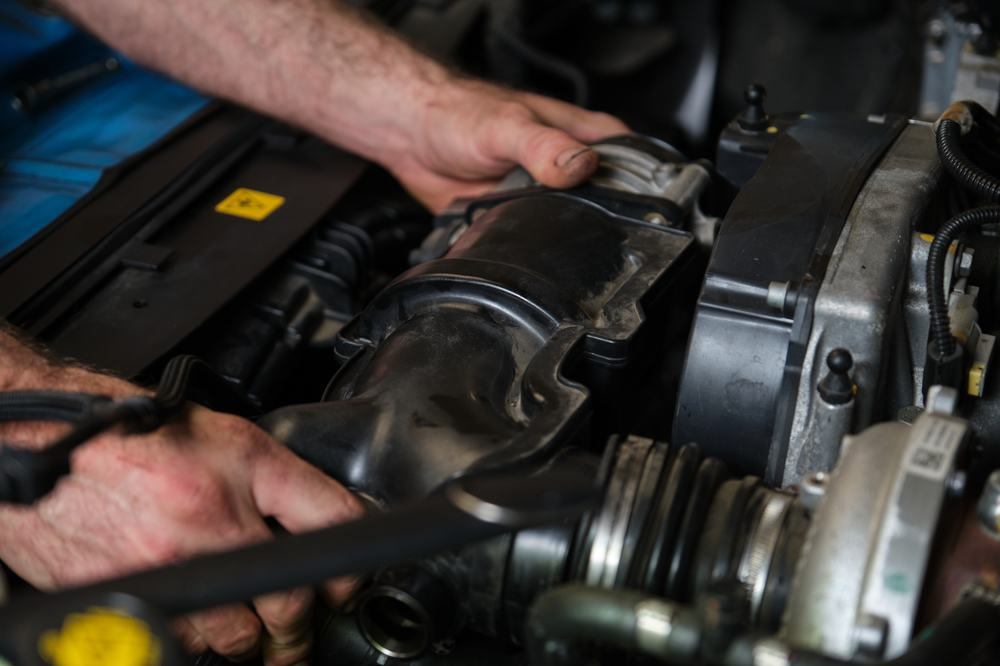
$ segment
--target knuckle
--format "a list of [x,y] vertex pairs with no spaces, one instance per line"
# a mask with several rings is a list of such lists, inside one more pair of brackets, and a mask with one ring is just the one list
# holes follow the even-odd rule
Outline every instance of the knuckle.
[[181,546],[176,540],[147,537],[143,542],[142,547],[146,555],[152,562],[159,563],[166,563],[178,561],[183,558],[186,554]]
[[621,121],[616,117],[610,114],[603,112],[593,112],[591,120],[595,123],[612,127],[618,127],[622,125]]
[[273,634],[283,637],[299,633],[304,629],[303,624],[310,607],[308,600],[300,597],[289,601],[278,611],[268,613],[265,619],[267,625]]
[[206,519],[215,520],[228,504],[224,482],[212,472],[206,470],[192,469],[188,471],[172,470],[157,475],[154,483],[153,494],[161,503],[168,515],[185,522],[199,522]]
[[175,623],[172,628],[174,633],[178,638],[184,651],[189,654],[197,654],[205,651],[208,647],[205,641],[193,628],[186,624]]
[[225,656],[241,656],[253,652],[258,646],[261,633],[259,625],[248,621],[236,622],[228,628],[226,632],[211,642],[214,650]]
[[249,421],[235,415],[220,413],[213,413],[211,427],[219,431],[229,438],[238,439],[253,439],[260,430]]
[[536,163],[539,168],[556,169],[554,161],[560,151],[568,147],[567,138],[561,132],[545,127],[539,127],[524,137],[524,148],[526,152],[526,157]]
[[509,99],[499,103],[497,110],[498,114],[514,120],[532,120],[535,114],[523,102],[513,99]]

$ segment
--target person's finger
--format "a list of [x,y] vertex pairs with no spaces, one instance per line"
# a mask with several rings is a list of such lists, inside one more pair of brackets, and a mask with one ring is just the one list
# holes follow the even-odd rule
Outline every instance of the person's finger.
[[488,128],[489,135],[486,142],[486,154],[494,160],[509,160],[524,167],[536,181],[543,185],[558,188],[572,187],[582,182],[593,173],[598,164],[598,155],[591,149],[562,130],[545,125],[537,120],[527,117],[510,114]]
[[[254,502],[262,515],[275,518],[290,532],[300,532],[318,529],[330,525],[360,518],[364,513],[364,507],[360,500],[340,484],[319,470],[302,460],[286,449],[275,445],[257,459],[253,467],[251,486]],[[335,581],[326,584],[326,588],[336,601],[343,601],[356,584]]]
[[300,588],[291,591],[260,596],[254,602],[259,616],[264,624],[267,634],[264,638],[263,647],[264,662],[268,666],[290,666],[302,662],[307,656],[312,643],[312,603],[315,595],[310,588]]
[[259,653],[262,627],[260,621],[254,613],[244,606],[233,605],[200,612],[187,616],[188,621],[213,651],[233,661],[247,661]]
[[189,654],[196,655],[203,653],[208,650],[208,643],[195,628],[188,618],[179,618],[171,621],[171,629],[177,637],[184,651]]
[[631,133],[630,128],[618,118],[607,113],[589,111],[555,99],[530,93],[522,93],[522,101],[547,124],[565,131],[578,140],[589,143],[611,137]]

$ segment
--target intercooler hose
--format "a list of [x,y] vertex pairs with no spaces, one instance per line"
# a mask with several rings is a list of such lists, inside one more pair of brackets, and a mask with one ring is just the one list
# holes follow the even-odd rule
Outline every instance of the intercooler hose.
[[950,245],[958,236],[967,230],[991,223],[1000,223],[1000,206],[986,206],[963,212],[946,222],[936,234],[928,252],[926,280],[931,336],[940,359],[947,359],[956,352],[956,342],[952,334],[951,329],[944,283],[944,267]]
[[1000,203],[1000,180],[985,171],[970,160],[961,145],[961,136],[974,121],[990,133],[998,134],[998,122],[986,110],[971,102],[960,102],[951,106],[938,121],[936,131],[936,140],[939,157],[946,170],[958,183],[978,196],[992,203]]

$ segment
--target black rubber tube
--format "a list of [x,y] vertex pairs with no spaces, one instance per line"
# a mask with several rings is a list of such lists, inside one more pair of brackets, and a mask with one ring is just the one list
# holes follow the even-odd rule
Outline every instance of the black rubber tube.
[[936,235],[929,249],[926,270],[928,308],[930,317],[930,329],[931,337],[941,358],[949,357],[955,351],[956,343],[951,330],[944,284],[944,267],[950,245],[959,235],[968,230],[989,223],[1000,223],[1000,206],[987,206],[966,211],[952,218],[942,226]]
[[939,121],[936,133],[936,139],[938,154],[946,170],[958,183],[978,196],[992,203],[1000,203],[1000,180],[991,175],[973,163],[966,154],[961,145],[961,127],[957,121],[947,118]]

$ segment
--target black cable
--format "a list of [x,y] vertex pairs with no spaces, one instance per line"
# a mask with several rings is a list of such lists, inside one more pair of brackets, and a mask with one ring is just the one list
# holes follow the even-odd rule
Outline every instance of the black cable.
[[936,132],[936,140],[939,156],[946,170],[959,184],[968,189],[980,197],[992,203],[1000,203],[1000,179],[995,178],[975,164],[969,159],[961,145],[962,128],[957,121],[950,118],[943,118],[938,124]]
[[69,463],[72,452],[83,443],[114,427],[122,426],[132,433],[145,433],[155,430],[184,408],[192,381],[197,372],[200,383],[209,385],[215,395],[228,402],[234,413],[248,413],[246,401],[240,399],[235,388],[198,357],[191,356],[176,356],[169,361],[163,371],[158,389],[153,396],[140,395],[118,400],[103,396],[69,392],[47,391],[23,391],[0,393],[0,422],[21,421],[58,421],[74,423],[73,429],[48,446],[37,451],[8,446],[0,447],[0,501],[28,504],[33,503],[52,490],[59,479],[69,473]]
[[45,421],[76,422],[88,415],[97,403],[110,401],[108,397],[89,394],[54,391],[13,391],[0,394],[0,422],[23,421]]
[[926,273],[928,306],[930,318],[930,331],[932,339],[940,358],[948,358],[955,352],[956,343],[951,330],[944,284],[944,268],[950,245],[957,237],[968,229],[980,227],[986,224],[1000,222],[1000,206],[986,206],[966,211],[957,215],[944,224],[935,236],[928,253]]

